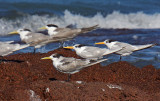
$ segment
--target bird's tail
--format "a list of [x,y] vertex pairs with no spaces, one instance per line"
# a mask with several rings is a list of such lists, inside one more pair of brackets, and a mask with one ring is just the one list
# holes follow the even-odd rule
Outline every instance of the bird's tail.
[[102,59],[98,60],[97,61],[95,60],[89,60],[90,63],[82,67],[83,68],[94,65],[95,64],[97,64],[104,61],[109,60],[107,59]]
[[94,26],[86,28],[82,28],[82,33],[84,33],[89,32],[98,28],[98,25],[94,25]]
[[135,50],[133,51],[136,51],[148,48],[155,46],[157,44],[149,44],[145,45],[135,45]]
[[31,45],[27,44],[25,45],[19,45],[19,47],[18,47],[13,51],[15,51],[26,48],[30,46]]
[[15,42],[13,41],[5,41],[7,42],[2,42],[8,44]]
[[1,55],[4,56],[11,54],[11,53],[19,50],[22,49],[29,47],[31,45],[26,44],[28,45],[19,45],[21,44],[17,45],[17,46],[14,50],[9,52],[9,53]]

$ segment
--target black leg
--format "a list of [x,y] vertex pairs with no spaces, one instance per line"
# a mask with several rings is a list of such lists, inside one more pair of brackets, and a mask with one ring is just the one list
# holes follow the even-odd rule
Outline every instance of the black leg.
[[36,48],[34,47],[33,55],[34,54],[36,53]]
[[64,42],[65,41],[61,41],[60,43],[60,47],[58,48],[63,48]]
[[3,56],[0,56],[1,57],[0,62],[0,64],[3,60]]
[[71,77],[71,74],[68,74],[68,78],[67,82],[69,82]]
[[120,54],[120,62],[122,58],[122,57]]

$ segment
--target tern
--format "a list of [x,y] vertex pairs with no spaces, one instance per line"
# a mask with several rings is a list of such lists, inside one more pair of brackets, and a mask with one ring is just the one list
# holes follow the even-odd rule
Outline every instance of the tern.
[[[53,24],[49,24],[44,27],[38,28],[40,29],[44,29],[48,30],[48,32],[49,36],[54,37],[59,37],[57,38],[61,37],[71,39],[82,33],[86,33],[96,29],[98,28],[98,25],[92,26],[93,27],[81,28],[74,28],[76,29],[68,28],[59,28],[57,25]],[[62,41],[61,45],[63,45],[63,42],[66,40]]]
[[58,37],[51,38],[50,36],[42,34],[43,33],[35,33],[30,31],[32,30],[26,29],[19,29],[19,30],[8,33],[11,34],[20,34],[21,41],[25,42],[26,43],[31,45],[29,46],[34,46],[34,52],[35,54],[35,50],[36,48],[40,48],[40,47],[52,42],[58,42],[65,39],[66,38],[61,37],[63,38],[56,38]]
[[111,54],[121,50],[122,48],[121,47],[116,49],[111,49],[113,50],[109,49],[96,47],[91,46],[87,46],[79,44],[75,44],[74,46],[70,46],[64,47],[62,48],[73,49],[76,51],[76,54],[83,58],[91,59],[92,60],[96,60],[101,58],[105,55]]
[[63,55],[55,53],[55,54],[50,55],[52,56],[41,58],[42,59],[51,59],[53,61],[53,65],[55,69],[61,72],[69,74],[68,75],[68,80],[66,81],[70,81],[71,75],[72,74],[79,72],[80,70],[95,64],[108,60],[106,59],[102,59],[97,61],[85,59],[78,59],[71,57],[64,57]]
[[120,59],[121,61],[121,56],[126,56],[131,54],[135,51],[141,50],[155,46],[155,44],[151,44],[141,45],[133,45],[126,43],[113,40],[108,39],[103,42],[99,42],[94,44],[104,44],[110,49],[115,49],[119,48],[124,47],[123,49],[115,53],[118,54],[120,55]]
[[[23,49],[27,47],[29,47],[29,45],[28,44],[24,45],[16,44],[11,44],[15,41],[8,41],[6,42],[0,42],[0,47],[1,47],[0,51],[0,55],[3,59],[3,56],[6,56],[18,50]],[[2,62],[2,59],[1,60]]]

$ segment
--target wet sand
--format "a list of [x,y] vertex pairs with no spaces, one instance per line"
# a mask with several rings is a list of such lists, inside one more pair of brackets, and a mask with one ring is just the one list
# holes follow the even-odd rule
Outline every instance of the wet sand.
[[[71,82],[65,82],[67,79],[67,75],[59,72],[54,69],[51,60],[41,60],[42,57],[49,56],[54,53],[58,53],[62,54],[67,57],[73,57],[80,58],[73,51],[64,49],[57,49],[47,53],[39,53],[33,54],[31,53],[17,54],[4,57],[6,59],[10,62],[2,62],[0,65],[0,101],[30,101],[28,100],[34,101],[38,101],[42,100],[51,101],[59,100],[66,101],[84,100],[85,101],[117,101],[122,100],[122,101],[126,100],[131,101],[131,100],[142,101],[146,101],[150,100],[152,101],[156,101],[160,100],[160,70],[155,68],[151,65],[146,66],[142,68],[136,67],[125,61],[117,62],[112,63],[106,66],[102,66],[99,64],[94,65],[80,71],[80,72],[73,74],[71,78]],[[9,61],[13,59],[15,61]]]

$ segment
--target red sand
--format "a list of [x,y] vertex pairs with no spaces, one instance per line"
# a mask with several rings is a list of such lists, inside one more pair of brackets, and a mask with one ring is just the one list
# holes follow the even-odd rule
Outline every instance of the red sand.
[[[122,101],[126,100],[131,101],[156,101],[160,100],[160,69],[155,69],[152,65],[146,66],[141,69],[132,65],[125,61],[112,63],[106,66],[102,66],[98,64],[91,66],[77,73],[73,74],[71,78],[71,82],[66,82],[63,80],[67,80],[67,75],[59,72],[54,69],[51,60],[41,60],[42,57],[49,56],[53,53],[58,53],[62,54],[67,57],[73,57],[80,58],[73,51],[69,50],[62,49],[58,49],[47,53],[39,53],[35,54],[29,53],[21,54],[17,54],[5,57],[4,58],[8,60],[17,60],[24,61],[20,63],[16,62],[2,62],[0,65],[0,101],[30,101],[28,100],[34,101],[38,101],[42,100],[51,101],[59,100],[68,101],[82,100],[87,101],[117,101],[122,100]],[[120,87],[122,89],[116,88],[109,88],[111,85],[116,87]],[[75,81],[82,81],[81,85]]]

